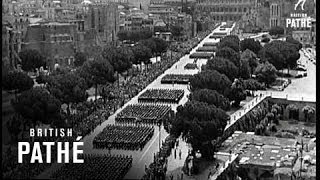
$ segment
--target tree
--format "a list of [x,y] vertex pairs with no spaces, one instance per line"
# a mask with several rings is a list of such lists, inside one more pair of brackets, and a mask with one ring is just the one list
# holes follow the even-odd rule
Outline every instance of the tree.
[[192,101],[196,101],[208,103],[210,105],[214,105],[218,108],[220,108],[224,110],[229,110],[230,108],[230,101],[222,95],[215,90],[205,89],[199,89],[191,93],[189,99]]
[[236,52],[239,52],[240,50],[240,40],[238,36],[234,35],[228,35],[221,39],[218,45],[218,49],[225,48],[223,47],[228,47],[232,49]]
[[45,66],[46,62],[45,64],[44,58],[39,52],[39,51],[32,49],[28,49],[24,50],[19,53],[19,58],[20,56],[22,63],[21,61],[22,69],[25,71],[35,71],[36,68],[40,68],[41,66]]
[[139,64],[143,62],[145,64],[149,64],[151,63],[150,58],[152,57],[151,50],[147,47],[143,45],[142,45],[138,44],[140,45],[134,46],[133,51],[135,62],[132,64]]
[[309,122],[315,115],[315,111],[316,112],[314,107],[307,105],[305,106],[304,106],[302,110],[305,116],[305,121]]
[[160,38],[152,38],[156,45],[156,50],[155,52],[156,54],[161,56],[163,52],[164,53],[168,48],[168,43],[164,40]]
[[230,60],[220,57],[214,57],[213,59],[209,59],[205,67],[208,70],[215,70],[221,73],[221,74],[225,74],[230,80],[232,80],[236,77],[238,76],[238,69]]
[[283,41],[282,41],[277,40],[272,42],[265,45],[262,51],[262,57],[263,61],[268,61],[274,65],[278,70],[285,68],[288,68],[288,72],[290,68],[294,68],[297,64],[297,61],[300,57],[299,51],[296,50],[296,46],[293,44]]
[[219,48],[216,53],[216,57],[221,57],[227,59],[228,59],[238,67],[240,66],[240,54],[233,50],[232,48],[228,47],[221,47],[223,48]]
[[242,60],[240,61],[239,76],[241,78],[246,79],[250,78],[251,70],[249,63],[250,62],[246,60]]
[[87,57],[85,53],[81,52],[77,52],[75,55],[75,59],[74,63],[75,67],[79,67],[83,65],[83,64],[87,59]]
[[109,61],[103,59],[102,56],[96,56],[96,58],[94,60],[90,61],[86,61],[81,68],[80,73],[81,76],[87,81],[88,85],[91,84],[95,85],[95,98],[97,98],[98,86],[100,84],[104,84],[110,82],[114,82],[115,80],[114,75],[114,71],[112,66]]
[[60,112],[61,102],[48,92],[45,88],[36,87],[26,91],[22,92],[12,104],[16,112],[21,115],[21,116],[27,120],[30,120],[33,124],[33,126],[35,126],[37,121],[39,121],[45,124],[48,124],[53,122],[54,121],[58,121],[60,118]]
[[270,42],[270,38],[266,37],[264,37],[261,41],[261,42],[266,43]]
[[269,30],[269,34],[272,36],[277,36],[285,34],[284,33],[284,28],[282,27],[277,26],[273,27]]
[[119,74],[123,73],[132,67],[132,63],[133,61],[134,55],[131,49],[129,48],[122,47],[106,46],[103,51],[102,55],[105,60],[109,61],[113,68],[117,73],[118,79],[118,83],[119,81]]
[[29,77],[26,73],[15,71],[11,71],[3,76],[2,79],[2,88],[7,91],[14,91],[15,93],[15,97],[17,97],[17,93],[28,90],[33,87],[34,83],[33,79]]
[[287,107],[288,112],[289,110],[289,119],[293,118],[294,119],[298,119],[299,108],[298,107],[296,104],[289,104]]
[[183,27],[176,25],[170,27],[170,32],[173,34],[171,35],[177,38],[180,38],[183,34]]
[[298,52],[300,50],[302,49],[302,45],[299,41],[295,40],[292,36],[288,36],[287,38],[286,36],[286,42],[289,43],[293,44]]
[[22,127],[21,129],[22,121],[22,120],[17,118],[16,116],[13,116],[10,120],[6,122],[6,126],[11,136],[11,138],[14,142],[18,142],[18,136],[21,131],[23,131]]
[[250,38],[245,38],[247,39],[243,39],[240,43],[240,48],[242,52],[248,49],[249,50],[255,53],[256,55],[262,48],[262,47],[259,41],[254,40],[256,39]]
[[263,82],[265,83],[268,88],[270,84],[275,81],[277,77],[276,72],[277,71],[275,67],[271,64],[268,62],[264,62],[266,63],[259,64],[256,69],[255,72],[256,75],[259,82]]
[[173,133],[179,136],[182,132],[182,136],[186,138],[187,142],[191,143],[194,152],[199,150],[204,158],[211,159],[213,158],[214,150],[213,144],[211,142],[222,135],[225,127],[229,118],[229,117],[221,108],[217,108],[213,105],[209,105],[206,103],[195,101],[189,101],[183,106],[179,106],[177,109],[177,116],[172,125]]
[[260,83],[256,80],[254,79],[245,79],[247,80],[243,80],[244,89],[249,90],[255,91],[256,90],[265,90],[265,87]]
[[242,79],[235,79],[231,86],[231,91],[228,97],[229,97],[230,100],[234,100],[233,106],[234,105],[235,107],[239,107],[241,101],[246,99],[246,95],[244,87],[244,84]]
[[67,109],[67,113],[69,117],[70,115],[70,104],[86,101],[87,97],[86,93],[86,89],[88,88],[84,79],[73,72],[70,72],[66,74],[61,74],[54,77],[53,76],[54,80],[51,82],[55,82],[49,84],[48,87],[49,92],[62,102],[66,104],[68,108]]
[[122,30],[117,33],[117,37],[118,37],[120,41],[128,40],[128,33],[129,32]]
[[281,41],[275,40],[277,41],[272,41],[272,42],[265,45],[261,51],[261,60],[265,62],[266,61],[267,61],[274,65],[277,70],[284,69],[282,68],[286,67],[285,63],[285,59],[284,54],[280,51],[282,50],[284,45],[282,41]]
[[146,39],[139,41],[139,44],[145,45],[144,46],[149,48],[151,51],[151,53],[153,56],[156,55],[157,51],[157,46],[155,40],[154,42],[154,38],[148,38],[150,39]]
[[229,88],[231,87],[231,82],[226,75],[222,74],[215,70],[211,70],[207,71],[203,71],[199,73],[194,75],[190,80],[191,91],[192,90],[193,91],[197,89],[208,89],[215,90],[221,94],[222,94],[225,96],[227,96],[230,90]]
[[[240,59],[240,63],[246,62],[245,61],[249,63],[250,73],[250,77],[251,77],[255,69],[259,63],[257,57],[257,55],[255,53],[248,49],[247,49],[241,53]],[[241,70],[241,67],[240,68]]]

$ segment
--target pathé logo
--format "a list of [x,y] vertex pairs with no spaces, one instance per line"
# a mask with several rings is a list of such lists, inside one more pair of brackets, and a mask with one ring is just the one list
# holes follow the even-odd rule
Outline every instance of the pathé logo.
[[295,5],[294,9],[295,11],[300,4],[301,6],[301,10],[304,10],[304,5],[306,2],[306,0],[298,0],[298,1]]

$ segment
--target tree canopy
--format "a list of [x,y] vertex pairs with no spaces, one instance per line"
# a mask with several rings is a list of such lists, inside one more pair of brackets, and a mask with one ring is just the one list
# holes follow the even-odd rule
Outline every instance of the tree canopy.
[[9,72],[3,76],[2,77],[2,86],[3,90],[10,91],[15,90],[17,93],[28,90],[33,87],[34,83],[33,79],[29,77],[26,73],[16,71],[13,71]]
[[179,106],[177,109],[177,118],[173,122],[173,126],[174,134],[179,135],[182,133],[182,137],[186,137],[187,141],[191,143],[194,151],[200,150],[204,158],[212,159],[214,149],[212,141],[223,134],[224,129],[227,124],[229,117],[221,108],[217,108],[213,105],[208,105],[207,103],[195,101],[189,101],[183,106]]
[[241,101],[246,99],[246,95],[243,81],[242,79],[235,79],[231,86],[231,91],[228,97],[229,97],[230,100],[234,100],[233,106],[234,105],[235,107],[239,107]]
[[113,82],[115,81],[114,72],[113,68],[109,61],[104,59],[100,56],[97,56],[94,60],[90,61],[86,61],[83,65],[80,70],[80,75],[85,79],[87,84],[90,85],[95,85],[96,89],[95,96],[97,97],[98,88],[98,84],[105,84],[109,82]]
[[250,78],[251,72],[251,68],[249,64],[249,61],[241,59],[240,61],[239,76],[240,77],[244,79],[246,79]]
[[291,43],[291,44],[295,45],[296,50],[298,51],[302,49],[302,45],[299,41],[295,40],[292,36],[288,36],[287,38],[286,36],[286,41],[287,43]]
[[210,105],[215,105],[215,106],[224,110],[229,110],[230,108],[230,101],[222,95],[215,90],[205,89],[200,89],[191,93],[189,99],[192,101],[196,101],[208,103]]
[[270,43],[266,44],[262,50],[262,60],[264,61],[268,61],[272,64],[279,70],[287,67],[292,68],[296,66],[297,65],[297,61],[300,57],[299,53],[296,49],[295,45],[292,44],[284,41],[275,40]]
[[240,54],[233,50],[232,48],[228,47],[222,47],[224,48],[219,48],[216,53],[216,57],[221,57],[227,59],[228,59],[238,67],[240,66]]
[[192,90],[193,91],[197,89],[208,89],[215,90],[220,93],[224,95],[224,96],[228,95],[229,91],[229,89],[231,86],[231,82],[226,75],[222,74],[215,70],[210,70],[206,71],[203,71],[199,73],[194,75],[190,80],[191,91]]
[[103,51],[102,53],[102,57],[106,60],[112,65],[113,69],[119,73],[122,73],[126,71],[132,66],[131,62],[133,61],[134,55],[131,49],[129,48],[122,47],[106,46]]
[[234,35],[228,35],[221,39],[218,45],[219,50],[220,49],[226,47],[228,47],[232,49],[236,52],[239,52],[240,50],[240,40],[238,36]]
[[22,69],[25,71],[35,71],[36,68],[40,68],[41,66],[45,66],[46,64],[46,63],[43,56],[39,53],[39,51],[32,49],[28,49],[24,50],[19,53],[19,58],[20,56],[22,63],[21,61]]
[[247,61],[249,63],[250,71],[250,76],[252,75],[256,67],[258,66],[259,62],[257,58],[257,55],[255,53],[248,49],[247,49],[241,53],[240,60],[241,63],[245,61]]
[[247,39],[243,39],[240,43],[240,47],[241,51],[250,50],[256,54],[262,49],[262,47],[259,41],[254,40],[256,39],[250,38],[245,38]]
[[81,52],[77,52],[75,55],[75,59],[74,63],[75,67],[79,67],[83,65],[83,64],[87,59],[87,55],[85,53]]
[[257,90],[265,90],[265,87],[260,83],[256,80],[254,79],[245,79],[247,80],[243,80],[244,88],[244,89],[249,90],[254,90],[252,91]]
[[70,109],[69,104],[72,103],[76,103],[84,101],[86,101],[87,98],[86,93],[86,89],[88,88],[84,79],[73,72],[70,72],[66,74],[61,74],[53,77],[54,80],[50,84],[49,82],[48,88],[49,92],[62,102],[68,105],[68,114],[70,114]]
[[149,64],[151,63],[150,58],[152,58],[152,54],[150,49],[147,47],[143,45],[140,44],[133,47],[134,60],[133,64],[139,64],[143,62],[145,64]]
[[272,64],[267,61],[268,62],[263,63],[258,65],[255,71],[255,73],[259,82],[263,82],[265,83],[268,88],[270,84],[275,81],[277,77],[276,73],[277,71],[275,67]]
[[272,36],[274,36],[283,35],[284,33],[284,28],[282,27],[277,26],[273,27],[269,30],[269,34]]
[[170,27],[170,31],[172,34],[172,36],[177,37],[179,37],[183,35],[183,27],[175,25]]
[[221,74],[225,74],[230,80],[232,80],[238,76],[238,69],[230,60],[220,57],[215,57],[213,58],[208,60],[206,66],[205,65],[206,70],[215,70],[221,73]]
[[36,125],[36,122],[39,121],[45,124],[49,124],[53,122],[52,121],[61,119],[60,118],[60,113],[61,102],[48,92],[45,88],[36,87],[26,91],[22,92],[21,95],[18,96],[17,100],[13,102],[13,106],[16,112],[26,119],[33,121],[33,125]]

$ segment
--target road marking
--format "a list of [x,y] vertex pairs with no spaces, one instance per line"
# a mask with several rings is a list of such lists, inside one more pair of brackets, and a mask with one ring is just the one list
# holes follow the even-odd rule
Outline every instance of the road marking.
[[158,138],[159,134],[158,132],[156,136],[154,139],[148,147],[139,160],[139,162],[142,160],[151,147]]

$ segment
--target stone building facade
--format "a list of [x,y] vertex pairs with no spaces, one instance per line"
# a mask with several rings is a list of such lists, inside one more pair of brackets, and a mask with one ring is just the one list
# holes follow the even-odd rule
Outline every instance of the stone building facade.
[[76,52],[80,51],[84,52],[87,46],[95,46],[95,37],[94,32],[87,31],[86,32],[81,29],[81,23],[59,22],[44,22],[42,23],[34,24],[29,26],[26,35],[24,43],[22,45],[22,49],[34,49],[39,51],[46,59],[46,63],[48,68],[52,69],[56,63],[62,66],[73,66],[74,57]]
[[255,0],[197,0],[196,5],[196,14],[199,16],[203,16],[208,17],[212,21],[218,22],[229,21],[237,21],[241,20],[242,16],[253,9],[255,5]]
[[118,5],[115,3],[107,3],[105,4],[97,4],[91,5],[90,4],[88,13],[86,14],[85,21],[85,29],[88,30],[92,30],[96,31],[101,43],[108,43],[114,41],[116,41],[117,35],[119,31],[120,17],[118,10]]

